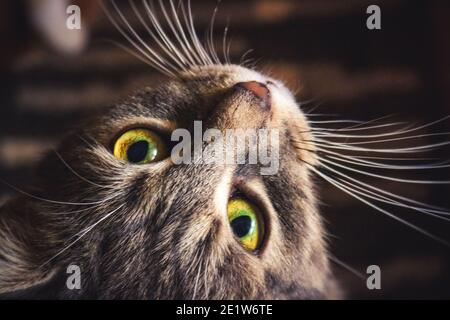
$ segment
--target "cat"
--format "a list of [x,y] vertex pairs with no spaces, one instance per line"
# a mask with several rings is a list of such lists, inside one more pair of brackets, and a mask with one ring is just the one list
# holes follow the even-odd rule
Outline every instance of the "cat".
[[[412,208],[421,212],[439,215],[444,213],[430,206],[365,185],[342,173],[339,166],[377,166],[376,160],[342,154],[345,150],[384,152],[390,151],[355,147],[339,140],[352,138],[352,132],[369,128],[376,129],[385,125],[363,126],[359,124],[336,131],[314,127],[289,89],[278,80],[247,67],[230,63],[224,49],[225,61],[220,61],[210,39],[205,47],[196,35],[189,3],[176,7],[172,1],[166,6],[159,2],[174,35],[172,39],[161,27],[153,8],[144,0],[145,12],[140,12],[131,4],[136,16],[146,27],[159,49],[152,48],[135,33],[112,0],[119,17],[106,11],[114,24],[130,43],[134,54],[167,76],[167,82],[156,88],[144,88],[120,103],[91,118],[65,137],[58,148],[42,160],[36,170],[36,178],[30,191],[19,191],[20,195],[0,208],[0,297],[8,299],[22,298],[47,299],[334,299],[343,297],[342,289],[331,272],[326,233],[318,207],[314,173],[370,206],[372,200]],[[278,172],[271,175],[260,175],[261,164],[208,164],[195,162],[175,165],[171,156],[173,131],[180,128],[192,133],[194,121],[201,121],[204,129],[216,129],[221,132],[231,129],[277,130],[280,143]],[[68,289],[66,272],[71,265],[80,268],[81,284],[76,290]],[[371,137],[382,139],[394,139],[415,130],[405,129]],[[325,168],[339,177],[334,179],[320,170]],[[403,150],[415,152],[425,146]],[[385,163],[386,169],[394,167]]]
[[[86,278],[79,293],[80,297],[161,299],[190,298],[240,299],[269,298],[308,298],[326,296],[329,272],[321,220],[317,211],[312,182],[307,167],[302,161],[314,162],[314,156],[300,151],[292,143],[280,151],[280,169],[277,175],[262,178],[257,166],[171,165],[170,157],[154,163],[138,165],[123,162],[114,157],[110,148],[112,139],[125,130],[145,128],[159,133],[179,127],[187,128],[195,120],[203,120],[212,128],[282,128],[281,142],[293,137],[309,139],[308,126],[298,106],[282,85],[259,74],[237,66],[207,66],[196,68],[155,90],[145,89],[86,125],[82,131],[65,139],[57,153],[45,159],[38,171],[41,175],[36,199],[21,198],[2,208],[2,258],[0,287],[2,291],[22,290],[32,284],[46,287],[67,265],[79,265]],[[235,238],[229,224],[226,209],[228,200],[237,196],[258,205],[266,229],[263,249],[257,253],[247,252]],[[236,83],[248,83],[256,80],[267,84],[270,80],[271,110],[261,108],[260,99],[249,89],[236,90]],[[82,235],[85,231],[91,230],[66,251],[60,252],[74,235]],[[41,201],[40,197],[54,199],[59,202]]]

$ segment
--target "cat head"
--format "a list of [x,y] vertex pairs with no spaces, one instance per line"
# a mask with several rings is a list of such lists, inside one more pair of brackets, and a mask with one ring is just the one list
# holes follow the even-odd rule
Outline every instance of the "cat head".
[[[233,298],[322,298],[330,296],[331,284],[321,219],[318,213],[310,169],[317,162],[307,120],[289,90],[280,82],[255,71],[236,65],[212,65],[194,67],[155,89],[144,89],[115,106],[104,110],[64,139],[59,148],[41,162],[33,195],[24,196],[4,207],[1,217],[1,240],[4,244],[0,250],[0,291],[24,296],[51,292],[57,297],[75,297],[179,299],[200,298],[228,299]],[[206,155],[195,160],[195,123],[201,123],[201,151],[218,142],[203,135],[212,128],[218,134],[233,130],[277,133],[277,147],[268,151],[276,154],[277,170],[268,174],[261,174],[265,166],[260,162],[208,162]],[[192,147],[192,161],[175,164],[178,156],[186,158],[189,148],[174,153],[173,133],[181,129],[193,138],[184,147]],[[66,269],[72,265],[79,266],[81,273],[81,290],[71,290],[66,287]],[[233,147],[234,154],[248,160],[249,144],[244,148]]]

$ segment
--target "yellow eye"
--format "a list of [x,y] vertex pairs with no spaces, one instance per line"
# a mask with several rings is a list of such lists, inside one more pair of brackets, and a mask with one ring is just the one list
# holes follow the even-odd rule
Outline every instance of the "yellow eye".
[[133,164],[140,164],[138,165],[147,164],[162,160],[167,156],[167,149],[160,137],[150,130],[144,129],[134,129],[126,132],[119,137],[115,143],[114,148],[114,156],[118,159]]
[[260,247],[264,234],[264,226],[259,212],[254,206],[244,199],[236,198],[238,199],[232,199],[228,204],[228,219],[233,232],[243,246],[245,248],[250,251],[256,251]]

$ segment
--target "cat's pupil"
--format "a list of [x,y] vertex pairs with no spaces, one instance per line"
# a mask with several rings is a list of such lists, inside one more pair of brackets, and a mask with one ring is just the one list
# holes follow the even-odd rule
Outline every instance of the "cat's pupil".
[[231,221],[231,226],[234,233],[238,238],[241,238],[247,235],[250,231],[252,225],[252,221],[250,217],[248,216],[240,216]]
[[139,163],[145,160],[147,156],[149,147],[149,143],[146,141],[138,141],[130,146],[127,151],[127,158],[129,162],[134,163]]

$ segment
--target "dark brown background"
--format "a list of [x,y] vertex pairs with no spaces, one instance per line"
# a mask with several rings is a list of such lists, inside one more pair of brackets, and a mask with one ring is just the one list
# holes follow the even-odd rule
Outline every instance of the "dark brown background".
[[[368,120],[391,114],[395,120],[422,123],[439,119],[450,113],[450,6],[448,1],[437,1],[293,0],[225,0],[221,3],[216,23],[217,39],[221,39],[223,30],[229,18],[232,41],[231,53],[234,62],[238,62],[243,53],[250,49],[258,67],[285,81],[301,101],[312,101],[305,105],[306,110],[314,109],[314,113],[338,114],[340,118]],[[0,55],[0,177],[20,187],[26,188],[31,166],[49,146],[54,145],[75,121],[95,109],[112,103],[135,89],[145,85],[156,85],[161,79],[160,75],[120,49],[101,40],[112,39],[124,42],[99,9],[88,8],[91,19],[91,41],[86,51],[73,57],[64,57],[46,47],[30,26],[26,1],[9,0],[0,4],[0,33],[2,37]],[[371,264],[380,265],[382,270],[382,290],[375,292],[367,290],[364,282],[346,270],[333,263],[333,268],[351,298],[450,298],[449,249],[372,210],[325,184],[321,184],[322,209],[330,235],[331,250],[334,256],[362,272]],[[449,187],[419,187],[368,180],[373,184],[419,200],[450,207]],[[450,224],[400,210],[394,212],[447,239]],[[216,1],[193,0],[196,23],[200,34],[207,29]],[[382,8],[382,31],[369,31],[366,27],[366,7],[376,3]],[[11,190],[0,184],[0,203],[12,194]],[[448,160],[448,149],[443,149],[432,155]],[[448,179],[450,173],[445,170],[435,174],[434,178]],[[450,125],[448,121],[435,127],[434,131],[446,131]],[[125,13],[129,11],[126,1],[119,1]]]

